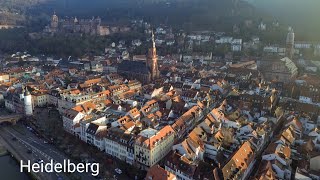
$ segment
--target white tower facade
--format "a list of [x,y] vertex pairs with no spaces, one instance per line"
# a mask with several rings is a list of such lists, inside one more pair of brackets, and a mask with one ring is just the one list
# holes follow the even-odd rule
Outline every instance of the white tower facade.
[[294,51],[295,35],[293,29],[294,28],[289,27],[288,31],[289,29],[289,31],[287,35],[286,42],[286,55],[291,59],[292,59],[294,52]]
[[25,115],[28,116],[32,116],[33,114],[32,98],[32,96],[28,90],[27,91],[27,87],[24,93],[24,101]]

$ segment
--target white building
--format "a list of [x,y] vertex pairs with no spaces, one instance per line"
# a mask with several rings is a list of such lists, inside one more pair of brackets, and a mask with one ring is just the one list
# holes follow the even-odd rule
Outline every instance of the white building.
[[33,102],[34,106],[43,107],[49,104],[50,104],[50,98],[48,94],[46,93],[37,93],[32,95],[33,99]]
[[214,41],[218,44],[231,44],[233,39],[233,37],[221,37],[221,38]]
[[79,122],[85,117],[85,114],[81,112],[79,112],[77,108],[72,108],[74,109],[67,110],[65,114],[64,114],[62,118],[63,118],[63,126],[64,130],[72,134],[80,136],[80,126]]
[[312,44],[311,43],[303,42],[295,42],[294,47],[294,48],[299,49],[308,49],[312,48]]
[[258,27],[259,30],[264,31],[267,29],[267,25],[265,23],[261,22]]
[[105,145],[105,152],[110,155],[115,157],[130,164],[134,164],[134,139],[133,135],[127,134],[126,135],[125,131],[119,128],[114,127],[109,129],[107,134],[105,138],[104,137]]
[[33,109],[32,96],[26,87],[24,94],[24,101],[25,111],[25,115],[30,116],[34,115],[33,114]]
[[234,52],[240,52],[242,49],[242,45],[240,44],[235,44],[231,45],[231,50]]
[[278,51],[278,47],[274,46],[267,46],[263,48],[263,51],[267,53],[277,53]]
[[[95,135],[99,132],[107,129],[107,122],[108,122],[105,116],[99,117],[93,114],[92,115],[90,118],[85,118],[80,121],[80,139],[85,142],[90,144],[94,145],[94,143]],[[77,133],[78,135],[78,132]]]

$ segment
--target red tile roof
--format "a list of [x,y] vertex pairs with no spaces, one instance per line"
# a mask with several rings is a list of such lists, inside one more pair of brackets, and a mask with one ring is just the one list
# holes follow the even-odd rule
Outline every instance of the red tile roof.
[[145,180],[175,180],[176,178],[176,176],[168,171],[167,171],[158,165],[155,165],[153,166],[149,169],[147,174]]
[[156,146],[156,142],[161,141],[162,139],[171,135],[175,132],[174,131],[170,125],[167,125],[158,132],[157,133],[157,134],[149,138],[147,138],[140,136],[137,140],[137,142],[142,143],[142,145],[147,147],[148,149],[152,149]]

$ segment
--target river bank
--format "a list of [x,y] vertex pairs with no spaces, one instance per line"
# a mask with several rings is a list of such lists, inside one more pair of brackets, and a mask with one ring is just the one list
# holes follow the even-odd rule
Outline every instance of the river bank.
[[[14,160],[17,165],[19,172],[20,170],[20,165],[19,167],[20,160],[25,160],[25,159],[22,154],[15,150],[13,146],[1,136],[0,137],[0,146],[1,146],[6,150],[7,156],[6,155],[2,156],[0,156],[1,158],[5,158],[9,157],[9,155],[11,156],[10,160]],[[29,179],[40,180],[44,178],[40,178],[41,176],[35,173],[31,173],[33,172],[29,173],[20,173],[26,175],[26,178],[24,179]],[[7,176],[11,176],[11,174],[7,174]]]
[[8,153],[7,149],[3,146],[3,143],[2,145],[0,141],[0,157],[3,156],[7,155]]
[[19,172],[19,164],[13,157],[8,154],[9,155],[1,156],[0,159],[0,167],[1,165],[0,171],[1,179],[8,180],[32,180],[32,178],[26,173],[16,173]]
[[0,170],[0,174],[2,178],[9,179],[22,179],[27,180],[36,179],[31,177],[26,173],[16,173],[19,168],[19,161],[9,152],[5,146],[5,143],[3,143],[3,140],[0,136],[0,166],[2,167]]

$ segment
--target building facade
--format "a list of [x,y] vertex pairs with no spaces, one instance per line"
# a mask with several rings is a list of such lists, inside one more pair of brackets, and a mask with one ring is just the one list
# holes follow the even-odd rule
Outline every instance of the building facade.
[[147,169],[156,164],[157,163],[168,154],[172,147],[174,143],[175,134],[174,131],[170,125],[168,125],[162,129],[155,134],[150,136],[146,136],[141,134],[137,137],[135,144],[134,153],[135,151],[135,159],[137,163],[138,166],[143,169]]
[[271,58],[263,59],[257,61],[258,70],[263,74],[264,79],[268,81],[275,80],[285,82],[292,81],[298,74],[298,69],[296,65],[290,58],[286,57],[281,59],[274,58],[276,59]]
[[290,58],[291,60],[294,54],[294,49],[295,39],[295,35],[293,30],[290,26],[289,31],[287,35],[286,42],[286,56]]
[[52,16],[51,20],[50,25],[46,26],[44,30],[44,32],[49,33],[80,33],[92,35],[98,35],[102,36],[109,35],[110,31],[109,27],[101,25],[101,18],[97,17],[93,17],[92,19],[79,19],[79,20],[75,17],[73,18],[61,19],[54,13]]

